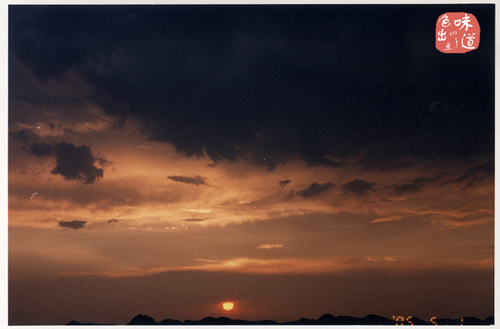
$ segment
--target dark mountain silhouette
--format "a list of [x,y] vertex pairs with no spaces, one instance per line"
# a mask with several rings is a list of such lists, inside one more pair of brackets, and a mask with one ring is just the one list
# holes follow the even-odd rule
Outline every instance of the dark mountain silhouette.
[[406,324],[423,325],[427,325],[431,323],[426,321],[425,321],[417,317],[411,317],[409,322],[407,321],[405,321],[405,326]]
[[478,318],[474,317],[466,317],[462,318],[462,323],[465,325],[482,325],[487,324],[486,321],[487,320],[483,321]]
[[76,321],[71,321],[66,325],[80,325],[78,326],[83,325],[100,325],[102,324],[98,324],[89,322],[85,323],[81,323]]
[[493,325],[494,323],[492,315],[491,317],[486,318],[484,321],[478,318],[474,317],[466,317],[459,319],[447,319],[449,318],[437,319],[433,321],[439,325]]
[[178,320],[166,319],[161,321],[157,324],[162,325],[180,325],[184,324],[180,321]]
[[152,318],[146,315],[139,314],[133,318],[128,324],[129,325],[157,325],[158,323]]
[[369,315],[361,319],[364,323],[360,323],[362,324],[371,325],[393,325],[394,323],[394,321],[381,316],[375,315],[373,314],[369,314]]
[[233,320],[229,318],[225,317],[213,318],[215,317],[207,317],[199,321],[187,320],[182,323],[184,325],[246,325],[255,324],[255,322],[243,320]]
[[433,321],[439,325],[461,325],[461,319],[452,319],[445,318],[441,319],[436,319]]
[[300,318],[302,319],[296,320],[298,321],[286,322],[282,324],[284,325],[311,325],[316,324],[316,321],[312,319]]
[[259,321],[252,321],[251,324],[256,325],[277,325],[281,324],[277,322],[272,320],[263,320]]
[[331,324],[335,321],[335,317],[333,315],[329,314],[324,314],[317,320],[318,324],[327,325],[327,324]]
[[[225,317],[206,317],[201,320],[185,320],[184,322],[177,320],[167,319],[157,322],[152,318],[146,315],[138,314],[127,325],[204,325],[275,325],[393,325],[397,324],[412,325],[472,325],[494,325],[494,317],[490,316],[484,320],[474,317],[466,317],[459,319],[450,319],[446,318],[438,319],[434,319],[432,321],[425,321],[415,317],[406,318],[400,321],[396,321],[393,319],[389,319],[378,315],[370,314],[362,318],[347,316],[334,316],[330,314],[325,314],[316,320],[312,319],[302,318],[298,320],[281,323],[271,320],[250,321],[244,320],[235,320]],[[75,321],[71,321],[66,325],[99,325],[94,323],[82,323]]]

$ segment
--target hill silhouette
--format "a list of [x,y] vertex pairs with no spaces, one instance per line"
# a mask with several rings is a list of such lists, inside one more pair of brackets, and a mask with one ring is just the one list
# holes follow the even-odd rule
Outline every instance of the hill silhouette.
[[146,315],[139,314],[133,318],[128,324],[129,325],[156,325],[158,324],[153,318]]
[[[383,317],[378,315],[370,314],[362,318],[347,316],[334,316],[330,314],[325,314],[317,319],[302,318],[298,320],[280,323],[272,320],[249,321],[247,320],[235,320],[225,317],[206,317],[201,320],[187,320],[183,321],[168,319],[157,322],[151,317],[146,315],[138,314],[127,325],[225,325],[320,325],[394,325],[396,324],[413,325],[494,325],[494,317],[490,316],[484,320],[474,317],[466,317],[458,319],[450,319],[446,318],[438,319],[437,318],[430,321],[425,321],[416,317],[405,318],[400,321]],[[66,325],[104,325],[93,323],[82,323],[75,321],[71,321]]]

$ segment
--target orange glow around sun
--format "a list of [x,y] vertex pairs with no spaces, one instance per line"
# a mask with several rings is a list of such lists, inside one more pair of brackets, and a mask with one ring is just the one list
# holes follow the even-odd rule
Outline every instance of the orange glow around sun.
[[225,311],[231,311],[234,307],[234,303],[232,302],[223,302],[222,306]]

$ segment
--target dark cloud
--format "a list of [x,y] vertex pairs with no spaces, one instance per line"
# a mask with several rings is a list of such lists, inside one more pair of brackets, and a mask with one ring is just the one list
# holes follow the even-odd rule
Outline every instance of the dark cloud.
[[332,168],[337,168],[345,165],[346,163],[342,161],[334,161],[330,159],[323,156],[322,157],[323,152],[318,152],[319,156],[312,153],[318,151],[313,149],[311,150],[313,151],[307,153],[303,152],[302,153],[303,158],[305,158],[307,165],[312,166],[318,166],[320,165]]
[[107,223],[115,223],[119,221],[116,219],[111,219],[107,221],[109,222]]
[[53,145],[45,143],[33,143],[30,148],[30,152],[34,155],[40,157],[47,157],[52,155],[53,153]]
[[445,174],[441,173],[437,175],[432,177],[420,177],[413,180],[412,181],[413,184],[415,184],[430,183],[435,182],[442,178],[444,175]]
[[63,227],[77,230],[83,228],[87,221],[74,220],[72,221],[61,221],[59,222],[59,226]]
[[94,183],[98,179],[103,177],[103,169],[95,167],[94,163],[97,162],[101,165],[105,165],[109,162],[102,157],[94,157],[90,147],[84,144],[78,147],[71,143],[62,142],[53,144],[41,143],[33,143],[29,149],[30,153],[36,156],[41,157],[55,156],[56,160],[56,167],[50,172],[53,174],[59,174],[68,180],[78,180],[83,182],[86,184]]
[[56,159],[56,167],[50,172],[54,174],[59,174],[68,180],[76,180],[84,182],[86,184],[94,183],[98,179],[103,177],[103,169],[97,168],[94,164],[96,160],[93,155],[90,147],[86,145],[76,146],[72,143],[60,142],[62,143],[55,144],[53,152]]
[[188,184],[201,185],[208,185],[207,181],[206,183],[206,178],[202,177],[198,175],[196,175],[192,177],[180,176],[168,176],[168,179],[174,180],[174,181]]
[[254,159],[254,162],[259,165],[262,166],[266,167],[268,171],[273,171],[280,162],[280,160],[274,157],[266,157],[261,160],[260,162],[258,159]]
[[100,156],[96,156],[95,158],[94,156],[95,161],[96,161],[102,166],[103,166],[111,164],[113,164],[104,157]]
[[325,158],[323,158],[323,161],[317,163],[319,166],[320,164],[331,168],[335,168],[340,167],[345,165],[347,163],[340,161],[333,161],[329,159]]
[[401,185],[398,185],[393,187],[393,191],[397,194],[415,193],[416,192],[420,191],[422,186],[419,184],[405,184]]
[[9,134],[9,138],[13,140],[21,142],[27,144],[39,138],[38,137],[38,136],[30,130],[28,129],[22,129],[15,132],[10,132]]
[[437,154],[429,153],[427,158],[417,157],[411,160],[407,160],[395,161],[395,159],[386,154],[392,152],[391,150],[383,150],[379,148],[375,148],[367,152],[361,158],[357,163],[363,167],[361,168],[370,170],[377,169],[389,172],[392,171],[404,170],[405,169],[419,167],[431,161],[435,162],[439,162],[441,159]]
[[322,184],[318,184],[317,182],[313,182],[308,188],[299,191],[295,194],[305,198],[307,198],[314,197],[324,192],[329,189],[334,187],[335,185],[330,182]]
[[490,161],[492,162],[487,162],[473,167],[467,170],[465,174],[455,179],[452,179],[442,184],[453,183],[459,183],[464,181],[468,181],[468,185],[471,185],[475,183],[483,180],[487,178],[492,178],[494,175],[494,161]]
[[[244,158],[269,168],[298,157],[310,165],[337,167],[364,154],[363,163],[369,167],[381,163],[398,163],[407,158],[422,162],[445,158],[469,158],[476,155],[494,156],[494,5],[478,5],[414,6],[113,6],[9,6],[9,52],[40,80],[61,80],[64,74],[70,71],[92,86],[94,91],[89,100],[103,108],[106,114],[123,120],[133,118],[141,122],[150,139],[172,143],[177,151],[188,156],[208,155],[214,162]],[[444,56],[436,50],[428,32],[440,13],[453,10],[473,12],[481,23],[481,47],[465,56]]]
[[386,202],[393,202],[393,200],[382,198],[384,199],[379,200],[381,201]]
[[207,219],[191,218],[187,219],[183,219],[182,221],[191,222],[199,222],[206,221]]
[[282,180],[284,181],[279,181],[279,183],[281,187],[285,187],[286,185],[290,183],[290,180]]
[[370,183],[364,180],[362,180],[356,179],[356,180],[348,182],[342,186],[344,193],[344,194],[349,193],[360,195],[364,194],[369,191],[373,191],[375,184],[377,183],[373,182]]

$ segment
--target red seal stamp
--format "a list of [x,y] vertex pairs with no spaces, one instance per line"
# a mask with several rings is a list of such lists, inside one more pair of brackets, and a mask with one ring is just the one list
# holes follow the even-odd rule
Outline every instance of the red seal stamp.
[[439,17],[436,23],[436,29],[435,33],[436,45],[437,50],[444,53],[465,53],[477,49],[480,41],[480,27],[476,18],[473,14],[461,12],[448,12],[439,16]]

